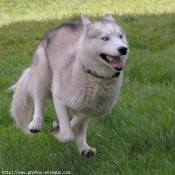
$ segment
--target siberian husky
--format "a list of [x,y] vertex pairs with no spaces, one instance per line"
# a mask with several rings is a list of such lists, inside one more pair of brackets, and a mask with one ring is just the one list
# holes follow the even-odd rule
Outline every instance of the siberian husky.
[[[88,145],[86,142],[86,132],[89,120],[89,119],[101,116],[111,111],[115,104],[119,94],[122,83],[123,70],[129,51],[128,46],[124,31],[116,22],[114,18],[110,14],[106,14],[102,19],[92,21],[84,15],[81,16],[82,22],[75,22],[65,23],[59,26],[46,35],[36,49],[31,66],[23,72],[23,74],[17,82],[17,83],[10,88],[14,93],[11,109],[12,116],[15,120],[18,127],[22,129],[25,133],[35,133],[41,130],[44,119],[43,108],[46,98],[52,97],[58,118],[53,124],[52,134],[61,142],[68,143],[75,141],[80,154],[88,156],[88,157],[93,156],[96,150]],[[69,110],[75,115],[70,122],[69,118]],[[31,122],[31,116],[34,109],[33,119]]]

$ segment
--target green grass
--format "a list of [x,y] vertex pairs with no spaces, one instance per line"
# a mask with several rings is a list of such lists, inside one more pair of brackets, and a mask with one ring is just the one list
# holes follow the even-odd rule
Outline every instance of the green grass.
[[[175,97],[175,61],[174,57],[175,53],[175,0],[155,0],[151,1],[143,0],[128,0],[124,1],[118,0],[76,0],[72,1],[42,0],[15,0],[11,1],[5,0],[0,2],[0,14],[1,18],[0,23],[0,92],[0,171],[22,171],[69,171],[73,174],[78,175],[106,175],[110,174],[131,175],[171,175],[175,174],[175,105],[174,101]],[[22,71],[30,65],[32,56],[38,43],[47,32],[58,25],[71,19],[78,14],[83,13],[95,18],[102,16],[107,12],[112,13],[119,24],[123,27],[126,32],[130,47],[130,55],[124,70],[124,80],[122,90],[116,105],[112,112],[90,122],[88,132],[88,143],[97,149],[97,153],[94,158],[88,159],[79,155],[76,148],[75,144],[64,144],[57,141],[50,133],[52,126],[52,122],[56,117],[52,102],[46,102],[45,114],[46,118],[44,123],[42,132],[31,137],[24,135],[21,131],[17,129],[10,115],[10,105],[12,97],[12,93],[6,91],[19,77]]]

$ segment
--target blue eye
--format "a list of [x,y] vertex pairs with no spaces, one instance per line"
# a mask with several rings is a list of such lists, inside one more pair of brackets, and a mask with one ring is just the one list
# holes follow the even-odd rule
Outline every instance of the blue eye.
[[110,39],[107,37],[102,37],[101,39],[104,41],[108,41]]
[[119,35],[119,38],[123,39],[123,35]]

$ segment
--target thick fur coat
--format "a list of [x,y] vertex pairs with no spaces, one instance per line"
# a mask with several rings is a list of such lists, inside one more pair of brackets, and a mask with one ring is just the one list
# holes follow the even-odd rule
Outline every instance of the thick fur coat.
[[[58,118],[59,119],[53,122],[53,128],[52,132],[55,137],[62,142],[69,143],[75,140],[79,151],[82,155],[92,156],[95,152],[95,148],[90,147],[86,142],[86,131],[88,124],[90,118],[102,116],[112,110],[118,97],[122,83],[123,70],[129,50],[124,31],[116,22],[110,14],[106,14],[103,19],[92,21],[89,20],[86,16],[82,15],[82,22],[73,22],[62,24],[47,34],[38,46],[34,55],[32,63],[30,67],[26,69],[16,84],[11,87],[14,93],[11,110],[13,118],[14,118],[19,128],[20,128],[26,133],[34,133],[41,130],[44,119],[43,109],[46,98],[52,97],[54,102],[55,108]],[[73,119],[70,122],[69,115],[69,109],[74,115]],[[33,108],[34,110],[33,118],[31,122],[31,119]]]

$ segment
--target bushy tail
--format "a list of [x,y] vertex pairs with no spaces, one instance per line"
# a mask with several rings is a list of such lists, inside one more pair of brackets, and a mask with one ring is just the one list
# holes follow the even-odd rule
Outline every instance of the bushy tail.
[[9,89],[14,91],[15,92],[13,96],[12,104],[11,109],[12,116],[16,122],[17,126],[21,129],[27,134],[30,134],[30,131],[28,130],[28,126],[30,122],[33,108],[33,101],[28,90],[30,74],[30,68],[29,68],[25,70],[23,74],[20,78],[17,83],[10,88]]

